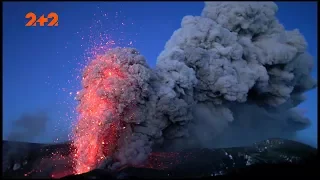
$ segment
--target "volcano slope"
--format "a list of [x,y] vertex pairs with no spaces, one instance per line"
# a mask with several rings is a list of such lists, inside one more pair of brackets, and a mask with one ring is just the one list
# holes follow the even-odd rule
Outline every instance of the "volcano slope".
[[[139,178],[151,179],[158,178],[192,178],[207,177],[221,175],[227,176],[234,175],[257,175],[261,176],[276,175],[310,175],[315,173],[317,149],[301,143],[289,140],[281,139],[269,139],[258,143],[255,143],[250,146],[244,147],[209,149],[195,149],[178,152],[153,152],[145,163],[135,167],[128,167],[115,171],[111,172],[106,169],[96,169],[85,174],[74,175],[70,157],[71,149],[69,143],[49,145],[29,143],[23,143],[3,141],[4,152],[3,153],[3,174],[5,178],[61,178],[65,179],[82,178],[110,179]],[[12,148],[25,147],[20,153],[12,154]],[[11,155],[15,157],[7,157]]]

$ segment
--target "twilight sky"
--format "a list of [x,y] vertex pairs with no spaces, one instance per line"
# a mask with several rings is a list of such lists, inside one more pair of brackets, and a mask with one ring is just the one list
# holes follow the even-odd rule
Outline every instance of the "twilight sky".
[[[73,98],[77,90],[81,89],[80,82],[78,78],[81,69],[85,63],[85,58],[91,55],[86,50],[95,44],[106,43],[112,44],[112,39],[116,46],[131,46],[137,48],[146,58],[150,66],[154,68],[158,54],[163,50],[166,42],[175,30],[179,28],[181,20],[185,15],[200,15],[204,6],[203,2],[128,2],[124,3],[108,2],[79,2],[75,3],[67,2],[46,2],[38,3],[6,2],[3,6],[3,98],[3,138],[7,139],[11,132],[18,126],[28,128],[28,133],[34,134],[35,138],[23,136],[24,141],[49,142],[66,139],[71,123],[76,117],[74,110],[77,103]],[[312,75],[317,77],[317,2],[277,2],[279,9],[277,17],[287,30],[298,28],[305,37],[308,43],[308,50],[314,58],[315,65]],[[299,107],[307,110],[306,114],[312,121],[312,125],[309,129],[299,132],[299,140],[312,145],[317,146],[317,88],[306,93],[308,100]],[[39,17],[55,11],[59,16],[59,27],[25,27],[27,20],[24,16],[29,12],[33,12]],[[46,115],[35,118],[29,118],[23,114],[37,115],[42,112]],[[15,124],[11,124],[20,117],[21,121]],[[39,123],[35,120],[42,120],[48,123]]]

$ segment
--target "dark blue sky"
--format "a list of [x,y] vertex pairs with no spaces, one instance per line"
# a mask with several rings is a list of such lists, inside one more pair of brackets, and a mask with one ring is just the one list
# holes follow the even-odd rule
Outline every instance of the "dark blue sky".
[[[85,51],[92,43],[100,41],[99,33],[110,36],[115,41],[116,45],[123,46],[133,42],[132,46],[138,49],[146,58],[149,64],[154,68],[158,54],[163,50],[166,42],[175,30],[179,28],[181,20],[185,15],[200,15],[203,7],[203,2],[188,2],[182,3],[154,2],[150,3],[142,2],[123,3],[83,2],[72,3],[68,2],[35,3],[5,2],[3,8],[3,21],[4,53],[3,57],[4,117],[4,136],[13,129],[10,124],[24,113],[33,112],[43,110],[49,113],[50,120],[48,124],[47,135],[38,138],[37,141],[48,142],[57,137],[66,134],[71,121],[74,117],[72,110],[76,104],[73,98],[74,93],[80,89],[80,81],[76,81],[76,76],[80,75],[79,70],[84,62]],[[317,4],[313,2],[278,2],[279,10],[277,16],[285,27],[290,30],[298,28],[304,35],[309,45],[309,51],[315,58],[315,65],[317,65]],[[314,122],[312,127],[300,133],[300,139],[311,144],[315,145],[317,141],[317,94],[315,89],[307,93],[308,100],[301,107],[308,110],[307,115]],[[27,20],[24,15],[29,12],[33,12],[39,17],[55,11],[59,16],[59,27],[24,27]],[[317,71],[316,66],[312,74],[316,78]],[[106,38],[99,42],[106,42]]]

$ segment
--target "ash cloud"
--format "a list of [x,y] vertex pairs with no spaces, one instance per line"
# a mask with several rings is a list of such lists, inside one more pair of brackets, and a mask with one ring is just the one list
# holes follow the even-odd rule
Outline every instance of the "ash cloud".
[[8,134],[7,138],[9,141],[30,142],[31,142],[40,135],[44,133],[46,129],[46,126],[49,121],[50,120],[48,114],[45,112],[41,111],[36,113],[30,114],[32,113],[27,113],[23,114],[23,115],[12,123],[13,129],[12,127],[12,131]]
[[[157,59],[156,69],[150,69],[147,65],[145,59],[133,48],[117,48],[107,52],[106,56],[113,54],[116,59],[115,63],[121,65],[123,71],[127,73],[129,85],[121,81],[114,81],[114,87],[121,87],[122,91],[117,99],[119,110],[119,114],[127,125],[128,133],[114,155],[118,162],[113,165],[114,168],[124,164],[138,164],[144,161],[152,149],[163,150],[172,150],[199,147],[215,147],[240,146],[270,137],[293,137],[296,131],[306,128],[311,122],[294,108],[305,100],[303,93],[317,86],[316,81],[310,75],[312,68],[312,57],[306,52],[307,44],[302,34],[296,29],[288,32],[276,18],[277,6],[272,2],[207,2],[200,16],[187,16],[183,17],[180,28],[174,32]],[[91,78],[104,79],[96,74],[91,74]],[[102,71],[101,66],[95,64],[97,72]],[[106,98],[115,98],[113,94],[105,94]],[[134,109],[129,109],[132,102],[136,105]],[[133,114],[135,118],[125,118]]]
[[50,119],[47,113],[43,111],[33,113],[26,113],[20,116],[17,120],[13,121],[12,125],[12,129],[7,136],[8,143],[3,143],[3,171],[12,166],[16,163],[21,164],[26,158],[31,150],[36,147],[31,143],[24,143],[27,142],[33,142],[37,138],[45,133],[46,126]]

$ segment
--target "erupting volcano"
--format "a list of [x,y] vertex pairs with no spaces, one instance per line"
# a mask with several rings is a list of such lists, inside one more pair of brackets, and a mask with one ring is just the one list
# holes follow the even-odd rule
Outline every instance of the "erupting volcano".
[[77,93],[79,99],[81,99],[78,109],[80,115],[79,120],[75,127],[73,144],[75,149],[74,159],[75,173],[83,173],[93,169],[100,163],[100,161],[112,155],[117,145],[119,134],[124,128],[120,120],[120,117],[117,108],[118,103],[115,98],[109,98],[111,93],[114,97],[122,91],[119,88],[114,82],[122,81],[126,81],[126,76],[120,70],[120,64],[117,64],[115,55],[109,54],[105,56],[99,56],[91,62],[91,64],[86,67],[83,77],[83,83],[84,89],[80,92]]
[[[68,174],[88,174],[94,171],[118,175],[122,173],[135,174],[139,177],[152,175],[158,177],[178,176],[185,177],[219,174],[233,168],[241,168],[256,163],[304,163],[310,160],[309,153],[313,160],[317,152],[312,148],[286,139],[294,139],[297,131],[307,128],[311,122],[296,107],[305,101],[304,92],[317,87],[317,82],[311,75],[313,66],[312,57],[308,52],[307,42],[299,30],[286,30],[276,16],[279,7],[273,2],[213,2],[205,2],[201,14],[197,16],[188,15],[182,18],[181,27],[175,30],[158,57],[154,68],[149,67],[146,58],[136,49],[132,47],[132,39],[124,44],[131,47],[109,47],[115,45],[121,46],[125,40],[121,38],[124,34],[133,38],[126,28],[128,23],[119,20],[117,12],[115,21],[120,22],[122,29],[115,27],[117,23],[109,23],[107,27],[100,27],[101,19],[96,20],[93,26],[82,25],[90,37],[83,36],[86,58],[90,59],[81,76],[77,76],[76,80],[81,82],[82,87],[76,94],[78,116],[75,122],[70,120],[72,116],[67,112],[67,124],[74,123],[69,141],[59,144],[3,143],[6,147],[4,151],[3,169],[7,177],[27,176],[32,178],[43,177],[59,178]],[[20,125],[23,132],[10,135],[13,140],[22,139],[38,126],[40,130],[31,133],[33,137],[41,137],[49,117],[45,113],[38,116],[26,115],[13,124],[18,131]],[[122,35],[115,42],[105,31],[118,30]],[[63,91],[71,98],[75,90],[67,87]],[[62,72],[59,77],[64,82],[66,77]],[[158,29],[155,33],[166,34]],[[104,14],[103,18],[107,18],[103,10],[98,11]],[[70,69],[79,67],[71,64]],[[77,61],[77,66],[81,65],[82,61]],[[155,44],[146,44],[150,47]]]
[[73,131],[74,163],[76,173],[82,173],[95,168],[101,163],[111,156],[113,161],[109,168],[114,169],[127,165],[138,166],[147,160],[152,150],[165,151],[173,151],[198,147],[205,148],[214,148],[246,145],[272,137],[292,138],[297,130],[306,128],[311,122],[294,108],[304,101],[304,92],[316,87],[316,82],[310,75],[312,68],[312,58],[307,52],[307,43],[298,30],[286,31],[276,18],[277,6],[271,2],[206,2],[201,16],[186,16],[182,19],[181,28],[175,31],[158,58],[156,67],[152,70],[148,65],[144,57],[134,48],[116,48],[108,50],[95,58],[84,70],[82,82],[83,89],[76,95],[80,103],[78,107],[79,119]]

